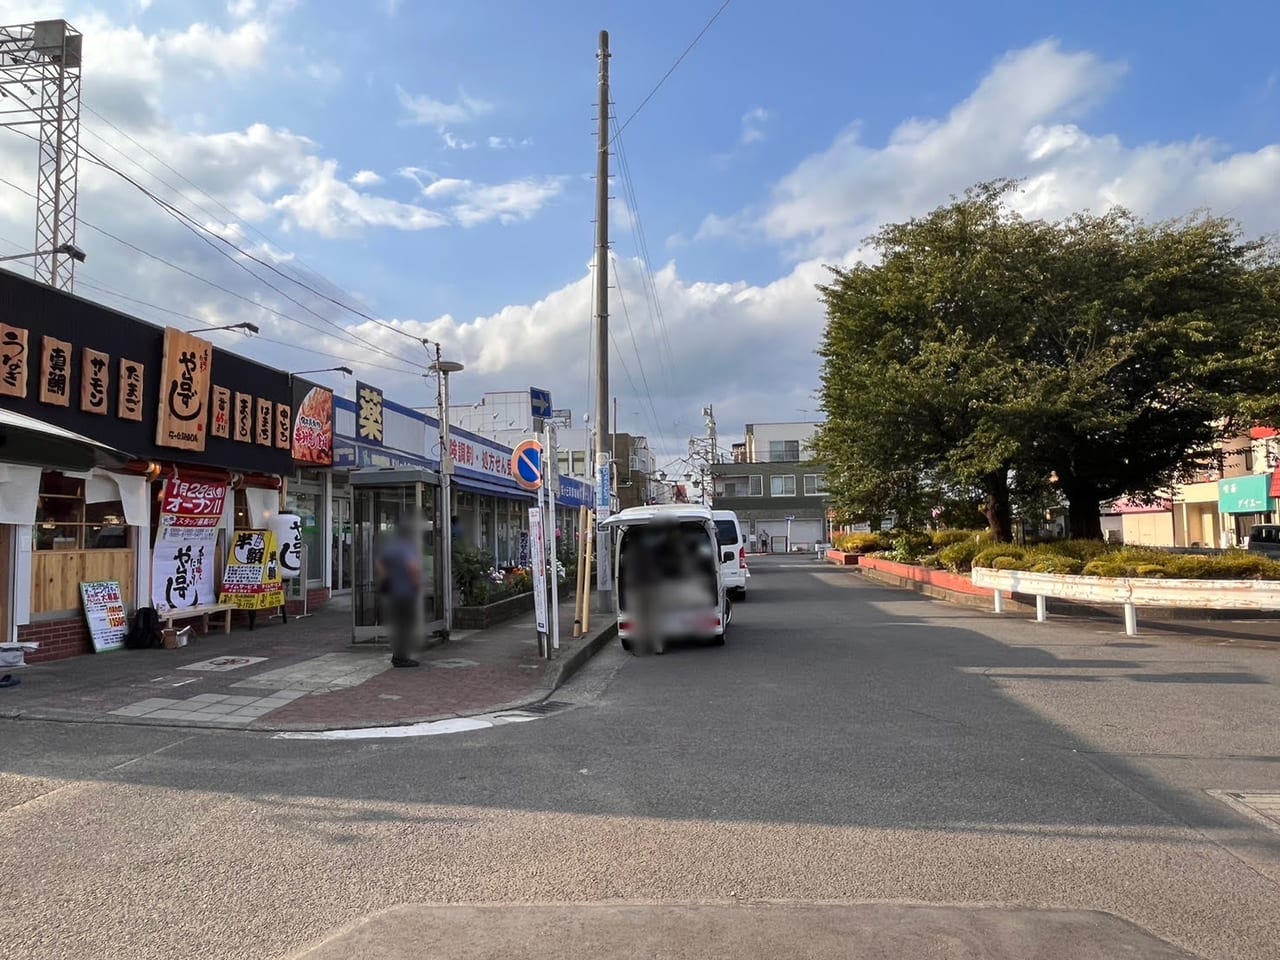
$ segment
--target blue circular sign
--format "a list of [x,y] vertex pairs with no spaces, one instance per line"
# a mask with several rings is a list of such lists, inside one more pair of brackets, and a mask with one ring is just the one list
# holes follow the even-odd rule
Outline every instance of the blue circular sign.
[[540,488],[542,484],[542,452],[540,444],[535,440],[527,440],[518,445],[515,449],[512,456],[512,470],[518,484],[526,489],[535,490]]

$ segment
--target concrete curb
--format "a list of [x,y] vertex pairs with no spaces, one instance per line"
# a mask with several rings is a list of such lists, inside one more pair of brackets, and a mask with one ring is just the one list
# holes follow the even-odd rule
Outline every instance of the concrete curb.
[[611,640],[617,636],[616,618],[610,618],[610,622],[597,630],[579,647],[565,658],[554,661],[544,676],[536,695],[518,700],[462,712],[451,712],[402,718],[391,721],[368,721],[352,720],[305,724],[253,723],[246,725],[235,724],[197,723],[180,720],[152,720],[106,714],[89,716],[76,712],[53,710],[0,710],[0,719],[58,723],[111,724],[151,728],[248,733],[321,732],[333,730],[407,726],[413,724],[519,710],[547,700]]

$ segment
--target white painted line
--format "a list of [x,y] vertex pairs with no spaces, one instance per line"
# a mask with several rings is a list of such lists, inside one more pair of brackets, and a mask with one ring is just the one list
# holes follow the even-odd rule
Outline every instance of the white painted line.
[[233,656],[223,656],[179,667],[178,669],[183,670],[207,672],[227,672],[258,663],[263,662],[269,658],[263,657]]
[[542,719],[541,716],[516,712],[505,712],[461,718],[451,718],[443,720],[398,726],[347,729],[341,730],[288,732],[277,733],[273,739],[319,740],[349,740],[399,738],[431,736],[479,730],[514,723],[522,723]]

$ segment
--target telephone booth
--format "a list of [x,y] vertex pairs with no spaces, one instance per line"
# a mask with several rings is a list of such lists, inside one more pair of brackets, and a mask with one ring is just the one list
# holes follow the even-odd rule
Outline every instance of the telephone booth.
[[390,639],[390,626],[386,623],[385,602],[379,590],[378,557],[388,539],[397,535],[400,520],[420,516],[423,533],[422,551],[423,599],[418,635],[423,636],[444,628],[444,589],[439,551],[444,544],[437,531],[447,534],[449,524],[439,517],[439,475],[432,471],[417,468],[360,469],[351,473],[353,534],[352,575],[353,642],[359,643]]

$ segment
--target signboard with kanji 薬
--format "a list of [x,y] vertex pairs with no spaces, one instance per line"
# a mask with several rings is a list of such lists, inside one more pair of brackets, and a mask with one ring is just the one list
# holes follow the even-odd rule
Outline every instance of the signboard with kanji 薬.
[[164,348],[159,391],[156,440],[158,446],[197,451],[204,451],[206,442],[206,426],[210,388],[212,346],[207,341],[173,328],[166,328],[164,336]]
[[382,390],[358,381],[356,387],[356,415],[357,439],[372,444],[381,446],[384,442],[384,399]]

